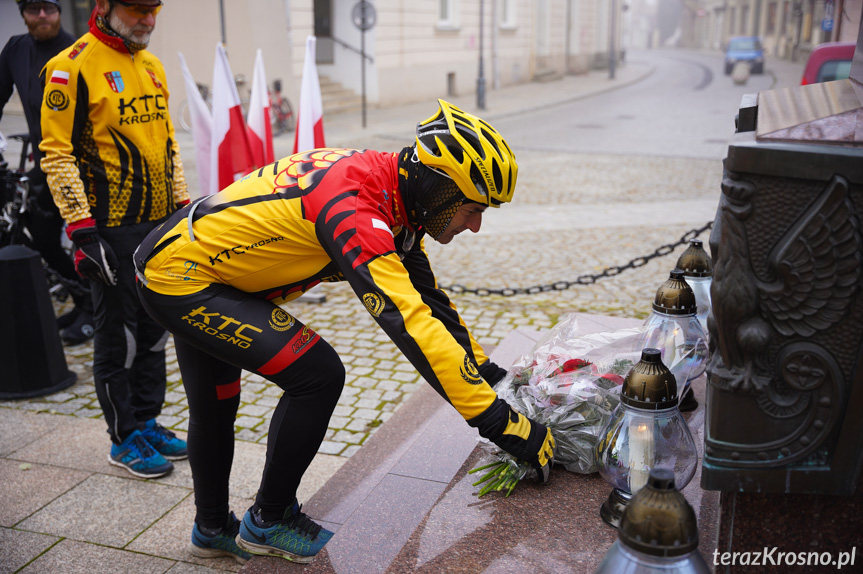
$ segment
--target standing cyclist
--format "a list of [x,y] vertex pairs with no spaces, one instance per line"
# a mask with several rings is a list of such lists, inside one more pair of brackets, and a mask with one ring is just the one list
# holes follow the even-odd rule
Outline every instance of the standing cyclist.
[[76,246],[77,271],[90,279],[95,310],[94,371],[95,386],[112,442],[108,461],[140,477],[160,477],[173,470],[172,460],[186,458],[186,444],[156,422],[164,401],[166,386],[165,349],[168,333],[143,310],[136,294],[132,254],[143,238],[188,199],[179,150],[168,111],[168,92],[163,66],[154,55],[145,50],[162,4],[161,0],[97,0],[88,31],[73,46],[49,61],[44,71],[45,90],[42,111],[42,163],[54,200],[67,223],[67,233]]
[[[261,554],[281,556],[297,562],[309,562],[333,535],[302,514],[295,491],[322,441],[344,383],[345,369],[333,348],[310,328],[278,306],[323,281],[347,281],[370,314],[422,375],[478,432],[518,458],[533,463],[547,481],[554,442],[547,428],[513,411],[491,388],[506,373],[486,357],[444,292],[438,288],[421,240],[425,234],[444,245],[464,230],[479,231],[484,210],[511,201],[517,173],[515,157],[499,133],[486,122],[441,100],[438,113],[418,125],[416,143],[398,153],[325,148],[296,154],[251,173],[224,190],[177,213],[147,237],[134,255],[143,303],[152,316],[173,333],[190,411],[188,441],[197,510],[190,551],[199,556]],[[239,405],[241,368],[261,375],[285,390],[270,423],[266,461],[256,501],[240,523],[228,509],[228,488],[233,452],[234,419]]]
[[29,33],[11,37],[0,54],[0,116],[13,91],[13,86],[18,92],[28,127],[35,165],[27,174],[30,186],[30,199],[25,224],[32,238],[32,245],[52,269],[62,278],[75,304],[73,310],[59,317],[58,324],[63,339],[68,345],[81,343],[93,337],[93,308],[87,283],[76,271],[73,261],[61,244],[63,221],[46,185],[44,173],[39,165],[41,155],[38,148],[41,137],[40,115],[43,91],[39,76],[42,69],[49,60],[74,42],[74,38],[60,26],[60,0],[16,0]]

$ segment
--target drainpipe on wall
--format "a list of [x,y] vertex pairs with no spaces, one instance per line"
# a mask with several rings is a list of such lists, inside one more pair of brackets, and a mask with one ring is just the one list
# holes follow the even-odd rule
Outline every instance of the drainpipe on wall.
[[802,4],[802,0],[796,0],[793,5],[794,7],[794,13],[797,19],[794,43],[792,49],[791,62],[797,62],[799,55],[799,48],[802,35],[802,21],[803,17]]
[[842,13],[844,6],[844,0],[836,0],[836,6],[834,14],[833,36],[832,41],[841,41]]

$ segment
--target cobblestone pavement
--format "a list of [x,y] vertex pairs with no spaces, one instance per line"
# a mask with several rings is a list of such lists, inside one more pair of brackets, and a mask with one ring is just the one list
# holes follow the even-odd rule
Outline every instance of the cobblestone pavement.
[[[446,247],[430,242],[425,243],[441,285],[459,283],[471,288],[523,287],[565,281],[652,253],[657,246],[677,241],[685,232],[713,218],[694,212],[689,223],[664,224],[661,211],[638,225],[622,225],[623,214],[633,208],[699,199],[709,205],[718,198],[722,164],[718,161],[665,158],[621,158],[612,156],[526,152],[519,155],[521,168],[517,203],[492,211],[485,217],[489,232],[460,237]],[[347,368],[347,382],[319,452],[349,458],[419,385],[425,384],[364,309],[346,284],[323,284],[313,292],[326,297],[325,303],[294,301],[285,307],[330,342],[339,353]],[[453,295],[453,299],[479,343],[491,348],[516,327],[549,328],[571,311],[643,318],[649,313],[653,296],[684,248],[678,247],[671,255],[657,258],[643,266],[587,285],[533,295],[501,296]],[[79,376],[76,384],[60,392],[38,398],[0,402],[0,407],[67,414],[71,416],[101,418],[92,377],[92,343],[64,348],[69,368]],[[237,439],[265,443],[269,421],[282,391],[257,375],[244,373],[241,404],[236,422]],[[172,429],[187,429],[188,409],[172,341],[168,347],[168,390],[161,422]],[[545,204],[573,214],[572,227],[547,228],[524,214]],[[621,216],[598,220],[587,212],[581,219],[578,206],[600,204]],[[58,304],[58,313],[69,307]]]

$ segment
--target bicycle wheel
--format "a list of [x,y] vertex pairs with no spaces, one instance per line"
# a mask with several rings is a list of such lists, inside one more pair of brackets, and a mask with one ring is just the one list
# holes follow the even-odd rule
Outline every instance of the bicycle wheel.
[[[185,132],[189,133],[193,133],[191,113],[192,109],[187,99],[180,103],[178,123]],[[212,109],[212,102],[209,96],[203,98],[208,111]]]
[[273,137],[277,137],[286,131],[283,123],[280,119],[281,110],[277,108],[271,107],[270,112],[270,117],[271,129]]
[[292,106],[287,98],[281,97],[275,110],[271,110],[272,115],[271,120],[273,128],[273,136],[277,135],[287,131],[293,131],[295,124],[295,120]]
[[191,119],[188,100],[184,100],[180,105],[178,113],[178,122],[180,126],[186,133],[192,133]]

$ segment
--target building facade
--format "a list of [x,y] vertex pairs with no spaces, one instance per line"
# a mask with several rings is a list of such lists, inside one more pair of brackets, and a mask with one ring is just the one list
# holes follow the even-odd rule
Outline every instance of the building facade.
[[681,15],[681,24],[684,31],[681,45],[692,48],[721,49],[731,36],[757,36],[761,38],[767,55],[790,60],[805,60],[813,48],[819,44],[832,41],[856,41],[861,19],[861,8],[863,0],[684,0]]
[[[182,52],[197,83],[211,84],[216,43],[225,42],[233,73],[251,77],[256,50],[262,49],[268,80],[281,79],[285,95],[297,102],[307,36],[316,35],[318,74],[342,85],[358,95],[364,92],[370,106],[385,106],[476,92],[480,75],[480,60],[487,89],[607,66],[609,52],[620,58],[622,0],[371,0],[166,0],[149,47],[164,63],[173,94],[172,113],[185,96],[177,52]],[[73,34],[84,33],[94,0],[63,0],[63,25]],[[25,31],[14,0],[0,0],[0,40]]]

